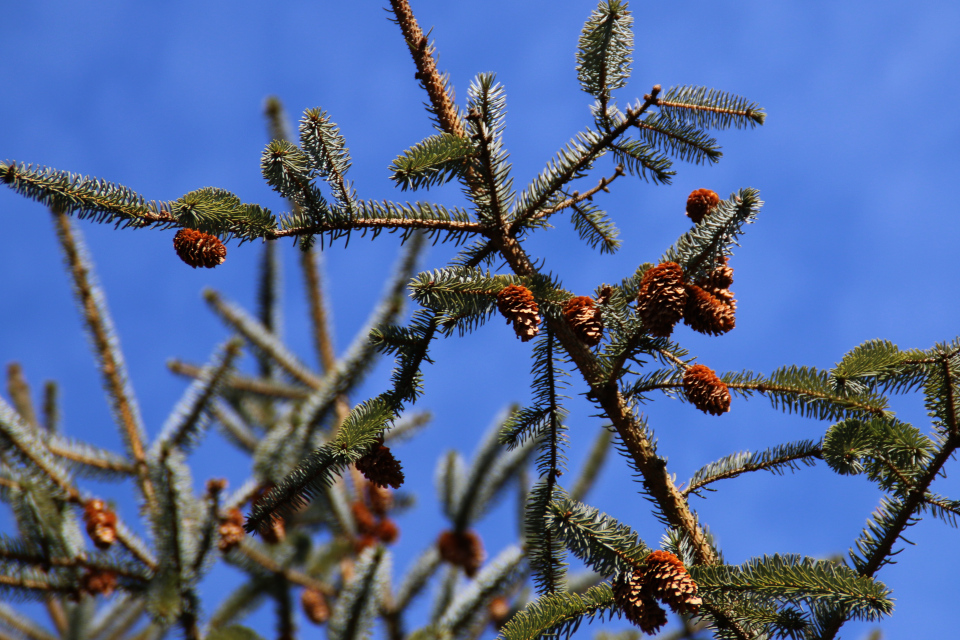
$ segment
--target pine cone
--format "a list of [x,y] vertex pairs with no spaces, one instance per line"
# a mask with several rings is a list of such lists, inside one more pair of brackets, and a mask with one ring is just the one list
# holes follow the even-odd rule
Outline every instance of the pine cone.
[[322,592],[317,589],[311,588],[305,588],[301,595],[301,605],[305,615],[313,624],[320,625],[326,622],[330,616],[330,610],[326,598]]
[[732,298],[732,293],[724,289],[718,290],[731,295],[730,300],[725,300],[713,292],[696,285],[686,285],[687,295],[687,301],[684,311],[684,323],[697,332],[710,335],[720,335],[728,332],[735,327],[735,302]]
[[218,544],[218,548],[221,552],[226,553],[240,544],[245,535],[243,526],[244,520],[243,515],[240,510],[236,508],[230,509],[226,518],[221,519],[218,531],[219,537]]
[[687,303],[688,294],[684,284],[684,276],[682,268],[674,262],[665,262],[649,270],[645,273],[641,282],[637,298],[637,311],[648,334],[655,336],[668,337],[676,324],[682,317]]
[[602,314],[590,297],[580,296],[569,299],[564,307],[563,313],[572,330],[583,343],[591,347],[596,346],[602,339],[603,331]]
[[99,595],[110,596],[116,587],[116,575],[113,571],[105,570],[98,570],[91,567],[88,567],[80,579],[80,589],[82,593],[93,595]]
[[360,501],[356,501],[351,504],[351,510],[357,529],[360,534],[373,534],[377,529],[377,523],[374,516],[364,502]]
[[393,491],[388,487],[382,487],[368,481],[365,485],[367,499],[371,511],[377,515],[383,517],[392,509],[394,500]]
[[389,448],[379,443],[375,443],[369,452],[355,462],[356,467],[364,476],[367,480],[382,487],[390,486],[395,489],[399,488],[404,482],[404,475],[400,464],[391,453]]
[[498,596],[492,599],[488,606],[488,614],[493,625],[498,631],[506,621],[511,611],[511,606],[506,597]]
[[212,268],[224,262],[226,255],[226,248],[219,239],[215,236],[189,228],[181,228],[174,237],[174,247],[179,257],[186,263],[194,268],[201,267]]
[[728,258],[724,256],[719,260],[717,265],[704,282],[698,283],[703,287],[709,289],[729,289],[733,282],[733,269],[728,264]]
[[512,284],[503,288],[497,295],[497,306],[501,314],[507,319],[508,323],[512,321],[515,332],[521,341],[525,342],[530,340],[539,333],[539,325],[541,320],[538,306],[530,290],[521,285]]
[[84,518],[87,532],[97,548],[102,550],[107,549],[116,541],[116,514],[108,508],[103,500],[97,499],[91,499],[84,504]]
[[380,522],[376,530],[376,535],[383,544],[392,544],[398,539],[400,531],[397,525],[392,519],[384,518]]
[[666,604],[675,612],[679,614],[695,614],[703,600],[697,596],[698,587],[686,570],[681,560],[670,552],[657,550],[650,553],[646,558],[645,587],[647,592],[657,599]]
[[612,586],[615,602],[619,608],[630,621],[645,633],[652,635],[667,622],[666,612],[661,608],[646,587],[644,571],[635,570],[629,574],[622,574],[615,579]]
[[457,532],[448,530],[441,533],[438,542],[438,548],[441,558],[452,565],[462,567],[467,577],[473,577],[483,563],[485,555],[481,539],[474,531]]
[[686,215],[692,219],[695,223],[699,224],[703,218],[709,214],[720,202],[718,194],[711,190],[707,189],[696,189],[688,197],[686,207]]
[[683,385],[685,393],[689,401],[702,411],[715,415],[720,415],[729,411],[731,398],[728,388],[716,375],[713,370],[703,365],[698,364],[688,368],[684,376]]

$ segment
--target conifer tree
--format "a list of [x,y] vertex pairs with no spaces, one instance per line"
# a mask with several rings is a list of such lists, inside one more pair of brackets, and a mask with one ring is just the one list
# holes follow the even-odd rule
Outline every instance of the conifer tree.
[[[416,71],[436,133],[398,153],[389,176],[401,191],[421,192],[456,181],[468,205],[366,199],[348,176],[354,160],[331,112],[308,108],[291,136],[279,100],[266,103],[270,140],[259,159],[264,179],[289,205],[281,214],[211,186],[170,201],[149,200],[125,186],[15,161],[0,162],[0,183],[49,208],[124,451],[107,450],[58,433],[57,385],[46,385],[39,409],[17,363],[7,369],[7,399],[0,400],[0,497],[13,511],[17,531],[0,538],[0,590],[5,600],[34,599],[46,606],[53,631],[8,604],[0,604],[0,638],[159,638],[179,633],[190,639],[229,640],[259,637],[239,622],[265,599],[274,605],[277,638],[308,637],[296,624],[298,607],[333,640],[366,639],[378,623],[389,640],[477,638],[492,625],[504,640],[571,634],[583,624],[621,617],[651,636],[676,615],[686,637],[834,639],[849,620],[876,620],[893,612],[893,595],[877,574],[900,551],[905,530],[927,514],[954,525],[960,503],[933,490],[960,443],[960,339],[908,351],[880,339],[855,346],[829,371],[796,364],[767,373],[715,371],[674,339],[679,322],[712,337],[736,328],[732,250],[764,206],[757,189],[741,187],[725,198],[705,187],[684,197],[690,230],[617,280],[584,292],[564,289],[564,265],[546,265],[527,242],[568,218],[582,241],[600,254],[618,250],[617,213],[603,210],[603,194],[628,179],[669,185],[676,161],[714,164],[722,154],[713,132],[763,126],[766,112],[747,98],[703,86],[652,87],[634,99],[626,88],[632,66],[633,16],[627,2],[602,0],[585,21],[578,44],[575,69],[592,116],[529,184],[516,188],[504,142],[506,90],[490,72],[477,75],[460,104],[407,0],[390,0],[390,10]],[[175,360],[170,368],[192,382],[157,438],[148,439],[93,265],[73,219],[115,224],[118,236],[145,228],[176,229],[171,253],[194,268],[216,268],[254,239],[264,244],[255,312],[248,311],[212,289],[204,295],[212,311],[235,334],[200,365]],[[437,488],[447,528],[417,533],[424,551],[396,580],[390,549],[399,532],[392,515],[411,504],[393,442],[416,431],[428,419],[417,405],[436,340],[466,339],[490,320],[505,321],[529,349],[532,403],[507,409],[481,439],[470,462],[454,450],[437,462]],[[751,471],[797,472],[816,464],[868,479],[886,494],[844,559],[816,559],[784,550],[731,565],[689,501]],[[639,407],[662,393],[714,416],[737,410],[733,401],[764,396],[775,409],[822,421],[822,437],[731,453],[679,484]],[[386,231],[398,235],[404,247],[382,298],[350,347],[338,356],[331,343],[316,255],[332,242]],[[315,371],[283,341],[277,256],[280,239],[294,239],[300,253],[319,368]],[[643,540],[630,523],[589,505],[589,488],[604,463],[628,465],[653,518],[662,523],[662,538]],[[188,455],[213,425],[251,461],[250,478],[236,488],[212,479],[198,496]],[[568,394],[583,394],[596,409],[596,434],[586,461],[567,484]],[[516,544],[487,550],[476,526],[509,489],[522,495]],[[135,525],[82,479],[131,482],[145,524]],[[198,583],[218,559],[237,567],[246,577],[216,602],[203,603]],[[921,393],[932,421],[927,432],[899,420],[889,408],[889,395]],[[358,387],[382,355],[395,361],[389,385],[371,398],[358,397]],[[453,261],[417,270],[427,241],[461,247]],[[411,603],[431,587],[435,595],[427,620],[411,619]],[[245,350],[258,362],[255,374],[241,373],[235,362]]]

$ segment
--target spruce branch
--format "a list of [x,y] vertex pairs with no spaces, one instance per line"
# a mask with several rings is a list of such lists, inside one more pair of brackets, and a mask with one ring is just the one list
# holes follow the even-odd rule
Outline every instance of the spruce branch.
[[260,322],[238,306],[223,299],[219,293],[208,288],[204,293],[204,297],[213,310],[228,326],[241,334],[249,344],[268,357],[293,379],[312,389],[321,387],[321,381],[265,327]]
[[[615,169],[614,173],[609,177],[602,177],[596,186],[582,193],[575,191],[567,198],[563,200],[553,207],[549,209],[540,211],[539,213],[529,218],[530,221],[548,217],[567,208],[573,207],[585,201],[592,201],[593,196],[600,191],[609,192],[609,186],[619,177],[626,174],[622,165],[618,165]],[[511,233],[515,233],[519,229],[519,225],[515,221],[511,228]]]
[[335,354],[331,337],[329,316],[324,297],[324,290],[322,284],[322,274],[320,269],[319,258],[312,247],[308,246],[300,252],[300,263],[306,285],[311,324],[311,334],[318,359],[324,371],[332,370],[335,365]]
[[570,181],[578,177],[628,129],[636,124],[642,115],[648,111],[661,87],[656,84],[651,91],[650,97],[633,108],[627,109],[624,120],[602,135],[589,130],[578,134],[557,156],[519,198],[512,217],[516,220],[523,221],[540,212],[547,204],[557,191]]
[[333,122],[325,111],[316,108],[305,111],[299,125],[301,147],[310,160],[311,168],[319,176],[326,179],[330,186],[339,207],[348,214],[352,213],[356,195],[345,176],[351,165],[349,153],[338,126]]
[[92,265],[80,235],[75,232],[66,213],[56,209],[52,210],[56,230],[73,282],[73,288],[99,363],[104,385],[111,402],[111,408],[128,450],[136,465],[139,488],[150,510],[155,511],[154,492],[147,465],[144,444],[145,432],[135,396],[130,386],[125,365],[106,305],[104,295],[95,281]]
[[608,106],[612,91],[625,86],[631,72],[633,40],[632,26],[633,18],[625,2],[611,0],[599,4],[584,25],[579,39],[577,55],[577,66],[578,78],[582,89],[598,99],[600,119],[605,125],[608,121]]
[[8,161],[0,163],[0,180],[22,195],[64,214],[76,214],[78,219],[91,219],[99,223],[113,223],[118,227],[129,227],[140,228],[148,226],[167,228],[177,225],[177,218],[171,212],[171,202],[147,201],[137,193],[123,186],[101,180],[44,167],[37,169],[30,165]]
[[666,117],[678,122],[692,125],[701,128],[727,128],[731,126],[738,128],[753,127],[764,124],[766,116],[765,111],[756,104],[738,96],[717,90],[691,86],[672,87],[661,97],[653,96],[653,102]]
[[695,472],[682,491],[684,496],[697,493],[708,485],[719,480],[733,478],[748,472],[764,470],[780,475],[789,470],[794,471],[799,469],[797,461],[807,466],[816,465],[816,459],[823,457],[819,441],[805,440],[800,442],[782,444],[756,453],[744,452],[736,453],[709,464]]
[[428,189],[432,186],[442,185],[454,179],[465,177],[469,167],[468,161],[476,154],[475,146],[469,139],[445,133],[429,137],[404,152],[390,165],[391,179],[404,191],[408,190]]
[[510,619],[501,630],[498,640],[534,640],[543,637],[569,638],[577,629],[583,620],[601,616],[615,607],[613,594],[609,585],[605,583],[591,588],[584,594],[559,592],[542,596]]
[[27,423],[34,426],[40,426],[40,422],[38,421],[31,397],[29,386],[23,374],[23,371],[19,363],[11,362],[7,368],[7,389],[12,405],[21,418]]
[[420,82],[428,94],[433,113],[441,130],[461,138],[466,138],[466,130],[448,90],[448,84],[445,77],[437,70],[433,48],[419,26],[411,8],[408,0],[390,0],[391,10],[406,42],[417,69],[415,76]]
[[[278,381],[250,377],[234,372],[226,375],[220,384],[225,393],[233,391],[262,396],[268,398],[288,400],[301,400],[309,395],[309,390],[301,386],[295,386]],[[172,373],[186,377],[198,379],[204,371],[203,367],[176,359],[169,359],[166,366]]]

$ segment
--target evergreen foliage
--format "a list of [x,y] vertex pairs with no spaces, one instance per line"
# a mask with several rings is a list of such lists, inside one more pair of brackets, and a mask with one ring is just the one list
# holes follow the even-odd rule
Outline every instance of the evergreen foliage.
[[[449,79],[437,70],[433,46],[417,24],[407,0],[391,0],[391,9],[429,97],[428,110],[439,132],[403,150],[389,169],[400,190],[421,190],[457,180],[468,203],[465,208],[361,199],[346,177],[352,162],[344,137],[328,112],[309,108],[300,120],[298,144],[286,139],[279,101],[267,104],[271,140],[260,158],[263,177],[290,205],[279,217],[220,188],[200,188],[170,202],[149,201],[125,186],[17,162],[0,163],[0,181],[50,209],[125,452],[113,452],[57,434],[56,387],[48,387],[39,413],[18,367],[8,370],[10,403],[0,398],[0,498],[11,508],[18,531],[0,537],[0,596],[45,602],[56,634],[7,605],[0,605],[0,638],[158,638],[178,633],[191,640],[250,640],[260,636],[237,623],[266,600],[272,601],[281,639],[295,635],[295,594],[311,594],[313,613],[332,640],[364,640],[381,620],[388,639],[476,639],[493,623],[504,640],[570,635],[584,622],[623,614],[622,577],[639,576],[637,602],[655,605],[646,573],[655,542],[643,540],[631,525],[585,502],[613,442],[665,531],[661,546],[686,564],[703,605],[682,614],[687,636],[705,630],[721,638],[835,638],[846,620],[876,620],[892,612],[892,592],[875,576],[897,554],[904,531],[928,512],[955,527],[960,503],[931,489],[960,445],[960,340],[905,352],[886,340],[854,347],[830,372],[793,364],[769,373],[722,372],[709,391],[746,397],[765,395],[775,409],[824,422],[823,437],[731,454],[702,468],[678,487],[638,406],[659,391],[702,408],[686,375],[697,358],[662,334],[650,335],[636,309],[650,263],[583,298],[563,289],[562,274],[546,270],[524,242],[566,208],[583,244],[604,254],[620,246],[614,217],[593,200],[625,174],[669,184],[675,159],[696,164],[716,163],[722,154],[708,130],[762,126],[766,114],[757,104],[713,88],[680,86],[664,91],[658,86],[621,112],[613,100],[631,76],[633,20],[626,1],[602,0],[582,29],[576,59],[580,86],[595,99],[592,122],[575,134],[528,185],[515,189],[505,143],[506,89],[488,72],[473,79],[463,108],[454,105]],[[126,228],[191,228],[226,239],[266,241],[255,313],[210,290],[204,297],[234,336],[202,366],[173,361],[170,368],[193,381],[158,437],[148,442],[102,292],[71,217]],[[524,285],[536,301],[542,322],[531,352],[531,404],[507,410],[485,434],[469,464],[458,451],[447,452],[436,465],[437,491],[448,531],[416,533],[425,548],[392,589],[390,545],[398,534],[390,515],[410,502],[387,488],[403,475],[388,445],[426,419],[409,411],[421,394],[433,339],[477,332],[497,311],[497,294],[509,285]],[[716,482],[756,471],[798,472],[820,460],[839,475],[863,475],[885,495],[843,562],[780,553],[729,566],[687,499],[722,489]],[[368,233],[397,232],[406,247],[380,301],[350,347],[337,359],[330,343],[313,245]],[[757,189],[741,187],[685,233],[656,260],[678,264],[686,285],[708,282],[763,208]],[[314,371],[283,340],[275,240],[286,236],[299,242],[320,368]],[[251,477],[230,494],[215,480],[198,496],[188,456],[213,424],[251,461]],[[602,423],[592,448],[569,491],[559,482],[567,471],[568,412],[563,403],[570,388],[590,399]],[[475,528],[510,488],[520,495],[519,539],[486,561]],[[142,538],[78,478],[134,482],[149,540]],[[218,558],[246,574],[215,607],[202,606],[199,582]],[[887,394],[921,392],[933,424],[929,433],[896,419]],[[396,361],[388,388],[364,401],[352,397],[380,354]],[[425,240],[468,244],[452,263],[416,273]],[[565,307],[571,299],[597,310],[603,340],[588,345]],[[409,631],[411,603],[436,584],[429,620]],[[616,164],[594,187],[582,186],[608,152]],[[232,368],[244,349],[257,358],[258,374],[240,374]],[[568,576],[568,552],[592,572]],[[404,320],[407,298],[420,306]]]

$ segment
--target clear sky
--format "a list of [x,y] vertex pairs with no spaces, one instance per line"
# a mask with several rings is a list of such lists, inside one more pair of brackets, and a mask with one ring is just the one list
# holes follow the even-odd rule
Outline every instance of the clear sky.
[[[757,187],[767,205],[732,257],[738,303],[736,330],[716,339],[679,327],[674,336],[712,369],[768,371],[790,362],[828,368],[865,339],[886,338],[905,348],[927,348],[960,335],[956,246],[960,231],[957,213],[960,4],[954,2],[688,1],[633,4],[636,41],[633,80],[616,95],[624,106],[659,84],[712,86],[755,100],[768,111],[767,125],[754,130],[717,132],[725,155],[715,167],[680,165],[672,187],[622,179],[598,202],[619,225],[624,243],[618,255],[601,257],[582,245],[565,222],[529,243],[569,289],[583,295],[656,259],[689,225],[682,208],[690,190],[706,186],[725,196],[741,187]],[[261,112],[266,95],[279,95],[295,122],[305,108],[324,107],[340,126],[355,161],[350,174],[362,199],[414,199],[394,189],[386,168],[397,154],[432,132],[402,39],[379,2],[213,1],[58,3],[39,0],[4,5],[0,22],[0,158],[37,163],[122,183],[151,199],[171,200],[199,187],[218,186],[281,213],[285,206],[260,177],[259,156],[267,140]],[[474,74],[494,70],[508,93],[507,143],[520,187],[576,132],[590,124],[589,97],[578,87],[573,59],[579,30],[595,4],[590,0],[460,2],[413,0],[420,25],[433,28],[441,63],[463,99]],[[85,233],[107,295],[149,431],[156,435],[186,385],[164,368],[170,356],[202,362],[228,334],[200,300],[206,286],[252,308],[259,245],[230,243],[227,263],[212,271],[190,269],[173,255],[171,230],[120,231],[83,222]],[[35,390],[48,378],[62,384],[65,432],[119,450],[45,208],[0,188],[0,362],[20,361]],[[421,405],[435,414],[426,438],[397,449],[421,503],[402,525],[394,573],[404,570],[412,554],[442,527],[432,485],[434,460],[450,447],[469,454],[483,431],[507,403],[528,401],[529,344],[521,344],[500,320],[465,338],[436,343]],[[732,563],[775,551],[821,557],[846,552],[881,496],[862,479],[833,475],[823,464],[788,477],[766,475],[728,480],[695,505]],[[828,424],[778,413],[762,399],[734,399],[732,412],[717,418],[665,397],[645,408],[678,480],[725,454],[823,435]],[[879,624],[888,638],[947,637],[955,630],[955,576],[960,569],[956,532],[940,521],[926,520],[906,533],[914,543],[878,575],[897,597],[895,614]],[[374,303],[399,247],[395,237],[356,239],[323,252],[338,346],[347,346]],[[652,546],[661,534],[621,460],[613,459],[589,501],[635,527]],[[294,248],[285,244],[288,340],[297,352],[313,363]],[[243,477],[243,461],[215,434],[196,454],[198,483],[211,476]],[[570,416],[573,470],[599,425],[573,386]],[[927,429],[921,397],[894,398],[899,417]],[[514,529],[489,520],[483,529],[491,553],[508,543]],[[365,398],[384,390],[391,364],[384,361],[364,387]],[[442,266],[452,250],[438,245],[425,257],[424,268]],[[456,188],[421,194],[450,205],[462,201]],[[954,475],[934,485],[937,492],[956,498],[960,489]],[[874,625],[851,625],[843,637],[862,638]],[[597,177],[611,173],[608,161],[599,163]]]

